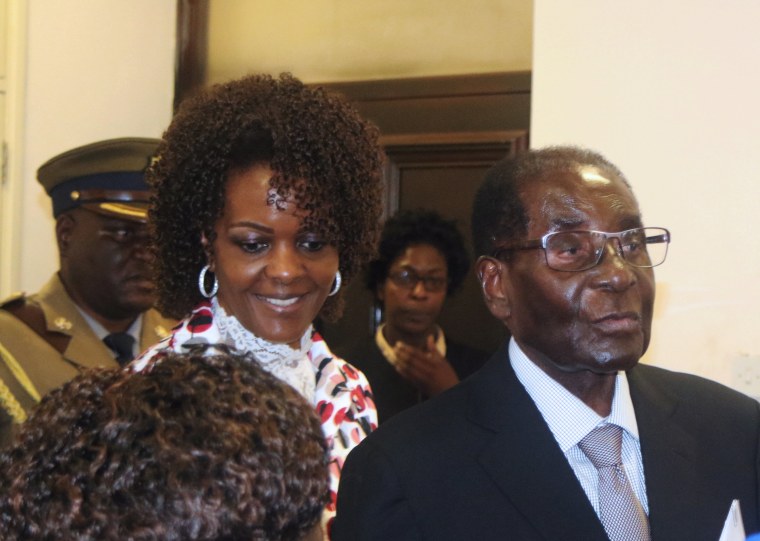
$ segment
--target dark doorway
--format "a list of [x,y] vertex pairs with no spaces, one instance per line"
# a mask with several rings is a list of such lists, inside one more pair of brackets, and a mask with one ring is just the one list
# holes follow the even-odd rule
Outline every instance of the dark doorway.
[[[386,215],[391,215],[400,209],[433,209],[449,219],[455,219],[468,244],[473,260],[470,226],[471,203],[485,173],[497,160],[528,148],[530,74],[520,73],[379,81],[327,85],[345,94],[356,103],[361,112],[379,126],[383,135],[381,139],[388,158],[385,169]],[[472,270],[461,290],[448,300],[439,322],[447,335],[453,340],[482,350],[494,351],[507,335],[506,329],[487,310],[482,300],[479,286]],[[365,289],[363,277],[358,277],[346,290],[346,313],[336,324],[320,324],[320,328],[333,351],[339,355],[352,349],[355,343],[371,340],[379,315],[370,292]]]

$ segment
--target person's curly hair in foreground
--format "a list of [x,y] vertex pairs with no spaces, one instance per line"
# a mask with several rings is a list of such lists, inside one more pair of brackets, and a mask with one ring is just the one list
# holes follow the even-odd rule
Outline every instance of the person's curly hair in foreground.
[[264,371],[252,358],[230,355],[170,354],[146,373],[99,370],[85,373],[45,397],[22,429],[15,446],[0,456],[0,539],[7,540],[301,540],[316,529],[328,494],[327,452],[319,421],[310,405],[291,387]]

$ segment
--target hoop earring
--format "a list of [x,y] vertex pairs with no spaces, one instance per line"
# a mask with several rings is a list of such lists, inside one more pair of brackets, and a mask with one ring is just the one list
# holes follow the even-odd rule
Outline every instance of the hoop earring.
[[203,297],[207,298],[211,298],[217,293],[219,285],[218,280],[214,274],[213,276],[214,280],[211,292],[207,291],[205,283],[206,275],[210,268],[207,263],[201,270],[199,274],[198,283],[199,292]]
[[337,271],[335,276],[335,280],[333,286],[330,291],[328,295],[329,296],[333,296],[338,293],[340,289],[342,281],[342,277],[340,271]]

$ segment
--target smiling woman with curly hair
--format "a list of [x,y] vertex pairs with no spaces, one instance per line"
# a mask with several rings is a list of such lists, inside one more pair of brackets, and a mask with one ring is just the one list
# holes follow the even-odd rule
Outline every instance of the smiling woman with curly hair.
[[[215,227],[224,210],[227,183],[231,174],[266,165],[272,172],[268,181],[275,207],[292,203],[305,215],[304,228],[313,230],[336,250],[343,283],[347,283],[373,255],[381,212],[380,154],[376,130],[359,116],[344,99],[317,88],[309,88],[287,73],[276,79],[262,74],[217,86],[183,105],[165,134],[149,179],[156,191],[151,219],[159,240],[157,265],[160,303],[163,310],[177,318],[186,316],[203,298],[197,286],[199,272],[208,262],[209,249],[200,242],[203,236],[212,245],[217,233]],[[337,317],[340,312],[340,294],[327,298],[320,313],[325,317]]]
[[214,348],[212,354],[168,355],[150,371],[133,375],[116,369],[86,372],[45,397],[27,422],[22,425],[16,445],[0,457],[0,538],[6,541],[28,540],[224,540],[239,539],[267,541],[301,540],[318,533],[319,520],[328,495],[328,453],[317,416],[300,394],[262,369],[252,358],[225,354]]
[[332,495],[336,492],[341,465],[347,454],[378,422],[367,379],[341,359],[335,357],[311,325],[318,314],[332,320],[342,312],[341,285],[353,278],[374,252],[381,212],[381,156],[377,130],[361,118],[345,99],[305,85],[288,73],[276,78],[259,74],[219,85],[183,104],[166,132],[147,178],[154,191],[149,219],[155,239],[159,304],[166,313],[184,319],[169,338],[139,358],[133,368],[137,371],[160,358],[162,350],[182,351],[201,343],[224,343],[240,351],[253,352],[263,367],[298,390],[317,409],[332,456]]

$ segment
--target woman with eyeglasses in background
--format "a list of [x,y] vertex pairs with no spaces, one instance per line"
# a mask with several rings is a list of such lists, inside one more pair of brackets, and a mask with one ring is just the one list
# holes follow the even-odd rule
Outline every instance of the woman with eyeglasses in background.
[[460,287],[469,269],[469,260],[462,237],[454,223],[431,211],[401,211],[386,222],[381,236],[378,258],[369,264],[367,285],[382,308],[384,321],[377,330],[374,339],[355,348],[345,357],[366,375],[372,387],[380,423],[401,411],[449,388],[481,367],[487,357],[486,353],[448,340],[436,322],[447,298]]

